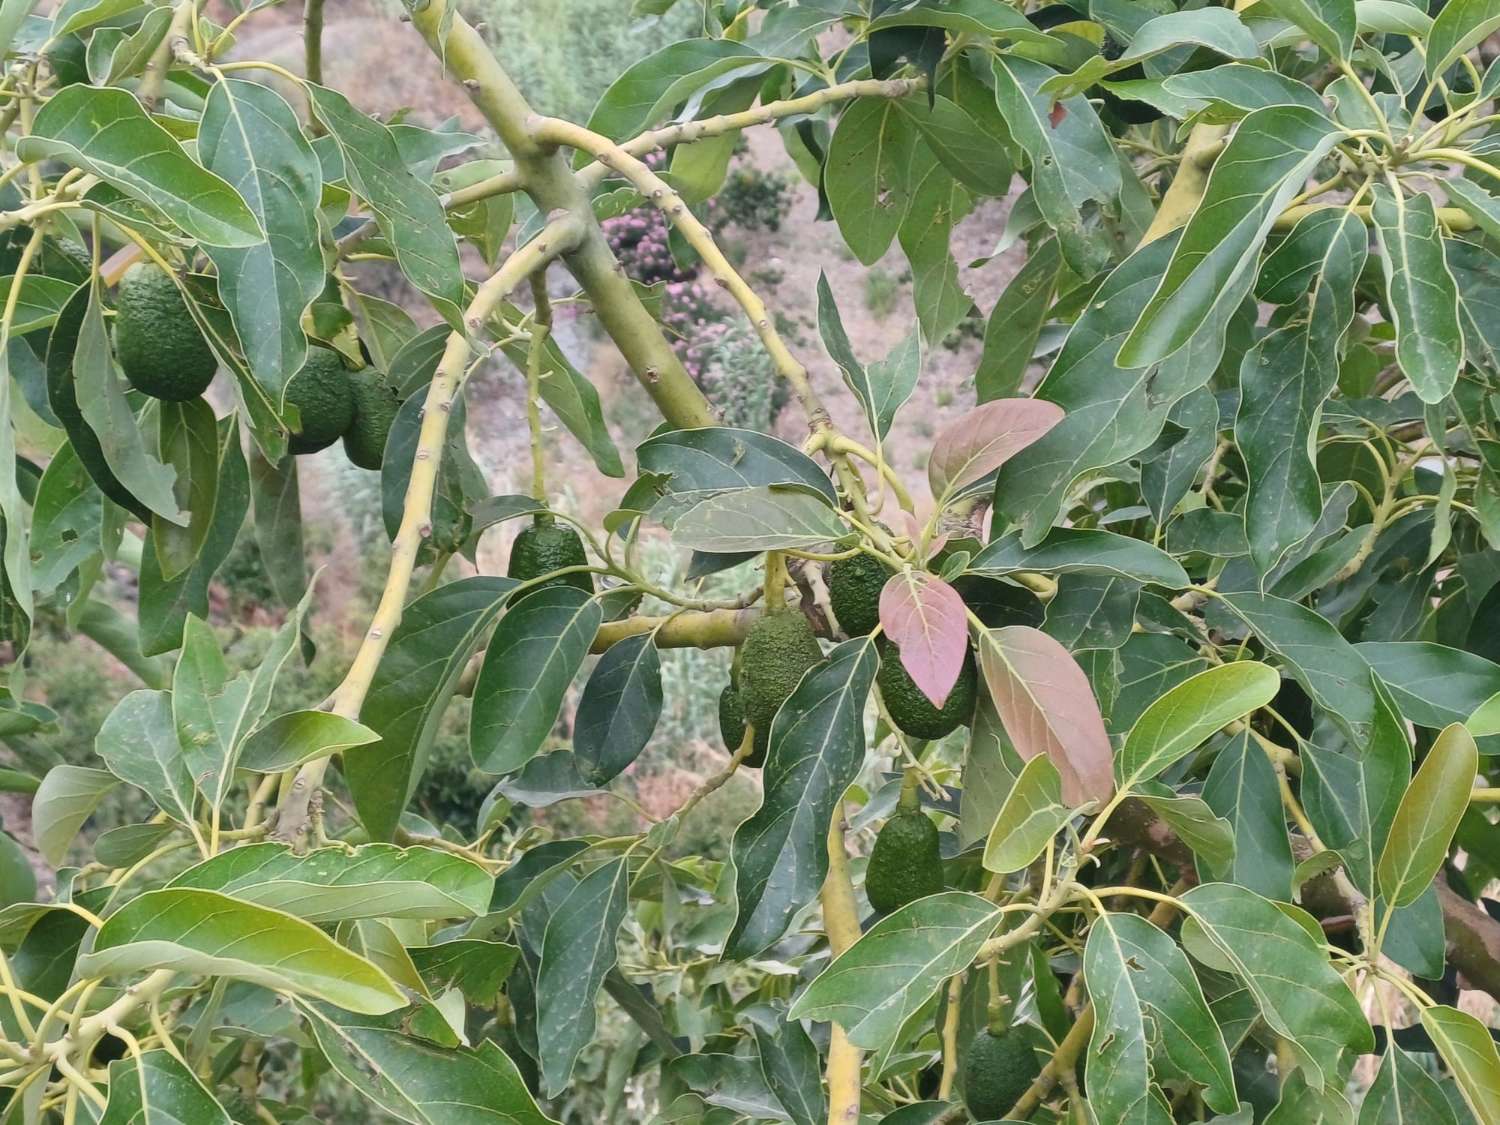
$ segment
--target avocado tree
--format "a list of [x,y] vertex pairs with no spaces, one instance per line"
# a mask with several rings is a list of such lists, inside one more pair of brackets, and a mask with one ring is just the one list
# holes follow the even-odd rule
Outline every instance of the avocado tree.
[[[259,0],[0,0],[1,512],[6,673],[0,736],[16,746],[47,720],[25,652],[36,625],[93,638],[140,678],[98,730],[96,763],[5,773],[8,788],[34,788],[35,844],[60,872],[43,896],[8,836],[0,927],[0,1122],[310,1122],[314,1083],[339,1090],[348,1119],[426,1123],[597,1120],[629,1097],[631,1115],[662,1122],[1500,1122],[1493,998],[1500,998],[1500,839],[1492,821],[1500,691],[1500,64],[1485,65],[1500,6],[1485,0],[1253,0],[1230,7],[1156,0],[1077,0],[1028,12],[1025,0],[701,0],[701,30],[620,73],[586,123],[542,116],[455,0],[415,0],[386,33],[434,54],[493,129],[494,156],[456,159],[447,133],[368,115],[322,81],[322,0],[306,0],[304,73],[234,54],[235,34],[271,6]],[[914,328],[888,356],[856,346],[827,280],[803,296],[844,386],[815,388],[795,339],[703,221],[741,133],[776,132],[855,259],[905,258],[913,276]],[[379,601],[339,685],[318,708],[286,709],[323,595],[304,564],[297,459],[342,439],[349,462],[379,474],[389,540]],[[660,321],[662,290],[620,266],[602,223],[641,207],[665,217],[673,253],[734,302],[788,396],[793,442],[721,423]],[[664,706],[663,650],[737,648],[719,704],[726,762],[671,811],[632,834],[561,836],[534,823],[527,806],[610,789],[652,739]],[[1010,196],[994,253],[1020,265],[991,310],[968,402],[923,450],[895,449],[891,427],[923,377],[924,356],[974,309],[950,242],[965,215]],[[492,361],[525,387],[534,484],[528,495],[490,495],[465,446],[465,379]],[[238,670],[210,625],[209,584],[239,536],[255,536],[287,613],[266,654]],[[551,334],[560,299],[594,319],[661,417],[631,458],[617,450],[598,395]],[[473,762],[493,786],[476,823],[431,824],[407,808],[445,712],[464,695]],[[682,847],[682,820],[735,774],[753,771],[759,794],[717,862]],[[548,455],[574,441],[621,488],[602,522],[580,520],[548,490]],[[523,522],[505,573],[448,578],[447,562],[505,520]],[[358,286],[352,261],[389,261],[429,306],[432,328]],[[146,794],[156,813],[77,846],[88,817],[117,786]],[[604,1015],[633,1029],[596,1080],[580,1072]],[[670,541],[687,567],[665,584],[640,562],[646,542]],[[134,574],[135,604],[105,599],[105,570]],[[553,734],[575,680],[585,681],[567,745]],[[818,392],[851,396],[842,428]]]

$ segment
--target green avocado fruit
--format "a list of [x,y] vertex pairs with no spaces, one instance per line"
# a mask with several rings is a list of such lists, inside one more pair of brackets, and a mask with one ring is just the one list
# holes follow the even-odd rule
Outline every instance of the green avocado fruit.
[[354,419],[343,437],[344,450],[350,462],[360,468],[374,471],[381,468],[387,439],[400,406],[399,398],[382,374],[371,367],[349,376],[354,402]]
[[310,345],[304,365],[288,383],[284,393],[284,403],[297,407],[300,419],[298,428],[289,438],[289,451],[299,455],[317,452],[331,445],[348,431],[354,419],[355,397],[352,382],[337,352],[317,345]]
[[881,663],[875,680],[890,717],[902,732],[912,737],[927,740],[940,739],[971,720],[975,702],[977,676],[972,654],[967,654],[961,671],[942,708],[937,707],[923,694],[902,665],[898,648],[883,637],[876,640]]
[[930,818],[918,809],[899,811],[885,822],[878,835],[866,867],[865,888],[871,905],[882,914],[887,914],[917,899],[941,892],[945,888],[937,827]]
[[[732,680],[721,692],[718,703],[718,718],[721,737],[726,748],[731,755],[737,752],[743,740],[747,724],[740,693]],[[761,767],[765,762],[768,740],[767,732],[756,727],[752,751],[743,761],[743,765],[755,768]]]
[[174,278],[152,263],[137,263],[126,272],[118,288],[114,326],[115,353],[121,368],[133,387],[149,396],[166,401],[186,401],[200,396],[212,381],[219,363],[188,309]]
[[868,635],[879,623],[879,604],[881,592],[892,573],[888,566],[872,556],[861,553],[829,564],[825,573],[830,605],[841,629],[849,637]]
[[976,1121],[984,1122],[1001,1119],[1020,1098],[1040,1073],[1041,1067],[1031,1046],[1019,1035],[1009,1032],[998,1034],[983,1029],[970,1043],[964,1068],[964,1094],[967,1107]]
[[[587,565],[587,555],[578,533],[570,527],[559,525],[550,514],[542,513],[536,516],[533,523],[518,535],[512,548],[508,568],[508,576],[520,582],[526,582],[565,568]],[[593,574],[577,572],[539,583],[533,589],[555,586],[572,586],[586,593],[594,591]]]
[[752,625],[741,648],[739,682],[745,718],[758,730],[769,733],[772,720],[806,671],[822,659],[822,650],[807,618],[794,608],[766,613]]

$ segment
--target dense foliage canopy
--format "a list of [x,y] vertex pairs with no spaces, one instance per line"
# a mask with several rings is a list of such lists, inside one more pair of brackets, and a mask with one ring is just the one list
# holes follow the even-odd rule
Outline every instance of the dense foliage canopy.
[[[385,33],[438,58],[493,134],[370,115],[322,81],[323,0],[305,0],[302,74],[234,50],[275,0],[0,0],[0,622],[6,647],[0,730],[56,885],[42,894],[16,840],[0,836],[0,1123],[304,1122],[331,1115],[426,1124],[606,1120],[795,1122],[1500,1122],[1494,1000],[1500,997],[1500,840],[1492,822],[1500,732],[1500,61],[1488,63],[1497,0],[1067,0],[635,0],[642,19],[692,7],[697,30],[617,74],[585,123],[541,115],[457,0],[414,0]],[[728,170],[742,132],[777,134],[854,260],[910,265],[913,323],[890,354],[870,355],[825,279],[803,296],[821,340],[801,337],[719,235],[772,205]],[[340,683],[319,706],[290,708],[328,592],[307,573],[298,459],[328,446],[378,478],[388,552],[366,561],[383,590]],[[737,648],[720,703],[726,763],[638,833],[562,834],[534,810],[616,789],[662,722],[664,651]],[[111,705],[89,764],[38,762],[27,741],[50,723],[27,647],[45,629],[92,638],[142,682]],[[986,258],[1019,267],[992,306],[962,408],[917,450],[900,424],[934,349],[977,314],[954,234],[972,214],[1006,215]],[[494,356],[526,390],[530,493],[493,496],[466,445],[466,379]],[[210,585],[236,544],[252,536],[286,615],[264,652],[242,670],[211,623]],[[552,330],[561,304],[587,313],[629,366],[661,423],[632,452]],[[492,787],[475,822],[435,822],[410,808],[435,741],[461,698],[472,762]],[[689,274],[713,282],[757,356],[733,364],[737,393],[709,401],[694,320],[664,311]],[[716,856],[684,846],[681,825],[718,788],[752,770],[760,785]],[[620,488],[602,521],[570,512],[547,465],[570,442]],[[129,787],[155,806],[137,823],[78,840],[101,802]],[[389,263],[426,305],[417,317],[358,284],[367,263]],[[505,575],[447,564],[520,527]],[[801,357],[821,344],[844,385],[817,387]],[[641,559],[665,541],[685,562],[665,581]],[[748,411],[787,402],[776,437]]]

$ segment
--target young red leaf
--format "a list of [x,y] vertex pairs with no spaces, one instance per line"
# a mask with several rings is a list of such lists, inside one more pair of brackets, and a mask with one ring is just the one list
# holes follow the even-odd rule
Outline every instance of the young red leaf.
[[923,572],[906,570],[892,576],[882,589],[879,606],[881,625],[887,637],[898,646],[903,666],[914,683],[935,706],[941,708],[961,673],[968,646],[968,632],[965,607],[960,595],[939,577]]
[[1021,758],[1028,760],[1042,753],[1049,755],[1061,774],[1063,801],[1075,808],[1090,800],[1105,802],[1113,793],[1112,749],[1092,689],[1084,671],[1058,641],[1033,627],[1011,626],[982,632],[979,639],[981,669],[1003,725]]
[[1015,454],[1038,440],[1062,420],[1065,411],[1055,403],[1033,398],[1001,398],[982,404],[946,427],[938,435],[927,467],[932,494],[940,500],[952,491],[979,480],[997,469]]

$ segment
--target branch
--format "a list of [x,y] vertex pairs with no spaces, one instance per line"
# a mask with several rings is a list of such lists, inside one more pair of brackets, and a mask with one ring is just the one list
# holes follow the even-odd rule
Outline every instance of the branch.
[[599,320],[665,418],[678,428],[701,428],[718,424],[714,412],[683,366],[662,331],[623,272],[593,214],[589,193],[572,173],[561,155],[540,145],[526,129],[533,110],[477,32],[457,10],[453,0],[432,0],[412,15],[412,23],[445,66],[446,71],[460,81],[516,161],[516,172],[533,202],[545,213],[566,212],[585,225],[578,242],[564,257],[568,267],[592,303]]
[[[346,675],[327,703],[329,711],[352,720],[357,718],[390,637],[400,623],[418,551],[431,532],[430,514],[450,413],[473,349],[465,332],[452,332],[427,394],[400,526],[393,540],[388,575],[376,612]],[[468,330],[477,335],[500,302],[526,278],[565,251],[579,237],[581,225],[574,215],[565,215],[550,222],[536,238],[519,249],[478,290],[463,316]],[[277,828],[279,838],[298,841],[306,827],[310,800],[321,784],[330,759],[324,758],[301,767],[283,803]]]
[[654,631],[657,648],[709,648],[738,646],[748,634],[750,627],[761,615],[761,610],[748,608],[737,610],[690,611],[674,614],[668,617],[636,616],[602,624],[590,650],[598,654],[626,637]]
[[324,0],[305,0],[303,14],[304,51],[305,57],[304,73],[307,80],[320,85],[323,84],[322,65],[322,37],[324,25]]
[[[1278,215],[1273,224],[1273,229],[1280,231],[1288,230],[1309,214],[1328,209],[1348,210],[1368,225],[1372,220],[1372,206],[1362,205],[1349,208],[1345,203],[1313,203],[1289,207]],[[1435,209],[1440,223],[1449,231],[1470,231],[1476,229],[1478,224],[1467,212],[1455,207],[1440,207]]]
[[193,0],[179,0],[167,32],[145,66],[137,91],[138,99],[148,113],[154,110],[161,96],[167,74],[174,56],[176,42],[186,35],[191,25],[193,10]]
[[[841,802],[834,812],[827,838],[828,870],[821,892],[825,928],[832,956],[836,958],[858,940],[860,932],[843,831],[843,810]],[[843,1028],[836,1022],[831,1025],[830,1042],[826,1073],[829,1101],[828,1125],[857,1125],[860,1115],[862,1054],[859,1049],[849,1042]]]

